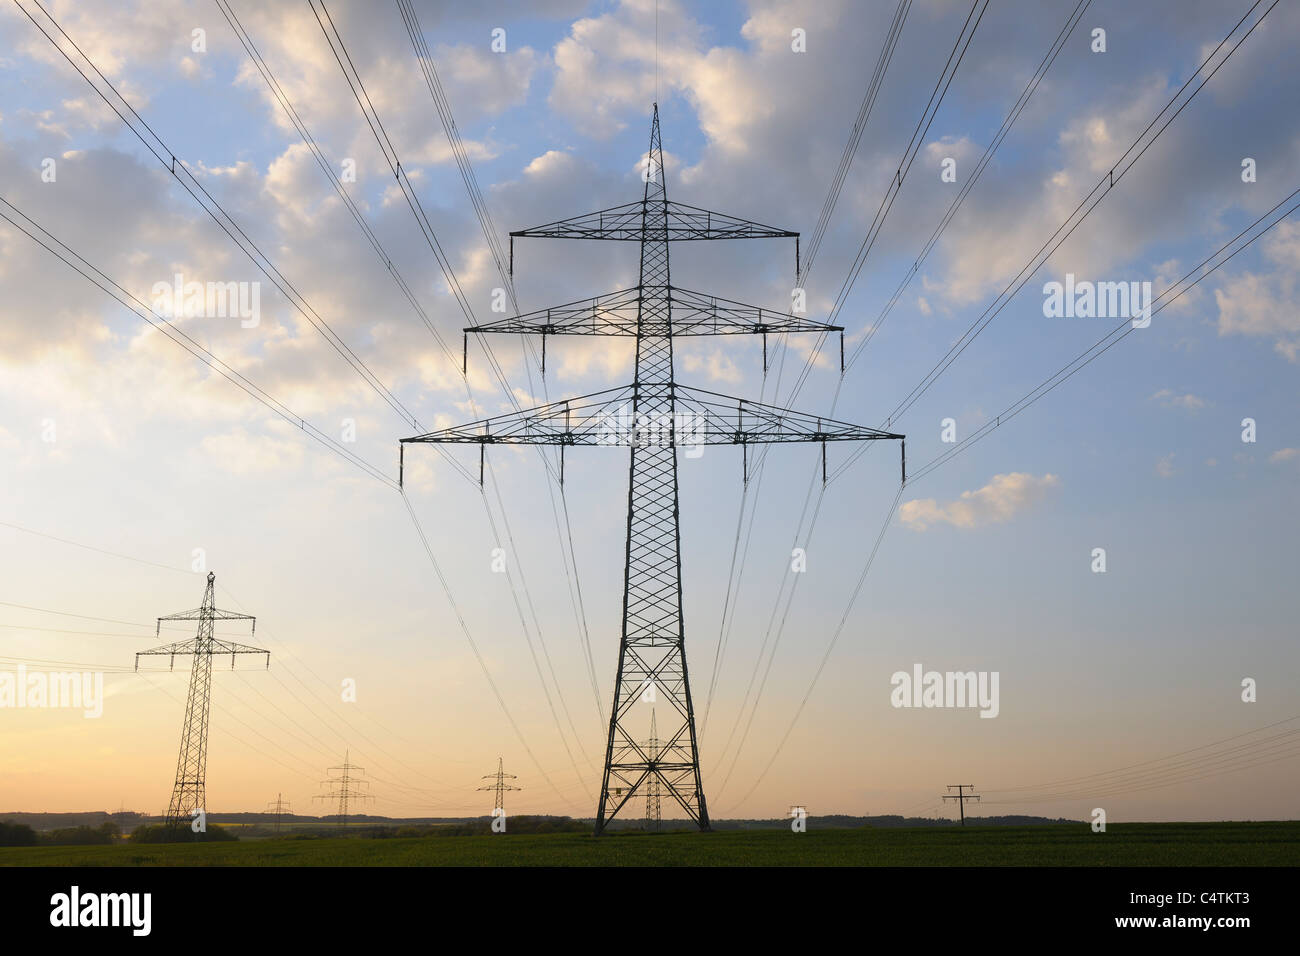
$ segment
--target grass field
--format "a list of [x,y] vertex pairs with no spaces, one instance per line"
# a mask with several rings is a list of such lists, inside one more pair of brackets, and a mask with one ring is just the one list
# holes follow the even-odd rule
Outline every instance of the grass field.
[[263,840],[212,844],[0,848],[0,866],[630,866],[920,866],[931,865],[1076,866],[1182,866],[1241,865],[1292,866],[1300,864],[1300,822],[1113,824],[1103,834],[1094,834],[1086,824],[1015,827],[827,829],[798,834],[783,830],[722,831],[711,833],[614,834],[597,839],[583,834],[452,836],[382,839]]

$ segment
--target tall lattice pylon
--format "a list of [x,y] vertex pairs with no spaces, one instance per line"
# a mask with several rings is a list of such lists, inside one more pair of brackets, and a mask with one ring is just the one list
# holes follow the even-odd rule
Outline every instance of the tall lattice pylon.
[[[541,334],[544,372],[546,335],[631,335],[637,341],[633,384],[404,439],[404,443],[459,443],[480,445],[480,477],[484,450],[489,443],[558,445],[561,483],[566,446],[630,445],[629,482],[622,629],[595,830],[597,835],[651,777],[700,829],[709,829],[685,650],[676,448],[718,444],[742,445],[746,480],[749,443],[822,442],[835,441],[903,440],[903,436],[676,384],[673,367],[674,336],[751,334],[763,336],[766,369],[766,335],[795,332],[842,333],[844,328],[673,286],[670,278],[669,243],[680,241],[789,237],[798,242],[798,233],[667,200],[658,112],[654,106],[649,149],[645,157],[642,200],[511,233],[511,272],[515,237],[632,241],[640,246],[640,279],[636,287],[468,328],[465,333]],[[643,744],[650,708],[637,705],[659,700],[670,716],[657,758],[651,759]]]
[[156,630],[159,635],[162,621],[198,621],[197,632],[193,639],[162,646],[136,653],[136,670],[141,656],[169,656],[172,669],[177,656],[192,655],[192,667],[174,788],[166,816],[166,825],[170,827],[189,822],[196,810],[205,809],[207,741],[210,709],[212,657],[230,655],[233,671],[236,655],[264,654],[269,669],[270,652],[265,649],[219,640],[214,635],[215,621],[243,620],[252,621],[250,635],[255,632],[255,617],[215,608],[214,596],[215,574],[209,571],[202,604],[199,608],[158,618]]

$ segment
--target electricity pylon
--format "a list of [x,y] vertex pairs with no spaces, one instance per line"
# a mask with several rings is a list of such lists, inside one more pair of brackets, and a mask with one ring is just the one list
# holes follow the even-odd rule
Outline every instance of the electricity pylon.
[[[515,237],[631,241],[640,246],[640,279],[636,287],[467,328],[468,333],[536,334],[542,336],[543,371],[546,335],[630,336],[636,339],[635,378],[630,385],[402,439],[400,464],[406,443],[479,444],[481,482],[484,451],[488,444],[530,444],[559,446],[559,477],[562,484],[566,446],[630,445],[629,484],[622,631],[595,830],[597,835],[649,778],[655,778],[701,831],[709,829],[685,654],[678,499],[677,446],[742,445],[744,476],[748,478],[748,444],[821,441],[824,479],[826,441],[902,440],[904,436],[676,384],[673,367],[673,339],[678,336],[751,334],[763,336],[765,372],[767,334],[801,332],[842,333],[844,328],[671,285],[668,250],[672,241],[794,237],[798,275],[798,233],[667,200],[658,112],[655,104],[643,176],[645,184],[642,200],[510,233],[510,272]],[[652,762],[634,728],[636,703],[654,700],[657,689],[674,715],[658,758]]]
[[341,765],[327,768],[327,773],[332,774],[328,779],[321,781],[321,786],[330,788],[328,793],[313,796],[313,800],[337,800],[340,827],[346,827],[350,803],[357,801],[362,802],[375,799],[364,788],[369,787],[370,781],[356,778],[353,774],[365,772],[364,768],[350,764],[350,754],[345,751],[345,762]]
[[270,652],[265,649],[219,640],[214,637],[214,621],[245,620],[252,622],[250,634],[255,633],[255,617],[215,608],[214,595],[215,574],[209,571],[201,608],[157,618],[156,636],[163,621],[199,621],[195,638],[136,653],[135,665],[138,670],[140,656],[169,656],[171,670],[178,655],[192,654],[192,667],[174,788],[165,821],[167,827],[180,825],[206,804],[205,782],[208,728],[210,709],[212,657],[230,655],[233,671],[237,654],[265,654],[268,669]]
[[[659,830],[661,821],[661,811],[662,789],[658,775],[653,773],[648,777],[646,785],[646,830]],[[646,744],[646,751],[651,765],[657,764],[660,754],[660,742],[657,735],[657,727],[655,711],[652,707],[651,715],[650,736]]]
[[282,800],[282,793],[278,793],[276,801],[268,803],[267,811],[275,814],[275,831],[280,833],[281,819],[282,815],[286,812],[290,812],[290,804]]
[[504,812],[504,794],[508,791],[520,791],[522,788],[506,783],[506,780],[518,779],[516,775],[505,773],[503,769],[503,758],[499,756],[498,771],[494,774],[484,775],[481,779],[494,781],[494,783],[476,788],[480,791],[494,791],[494,813],[499,810]]
[[967,790],[974,791],[973,785],[948,785],[949,790],[955,789],[959,792],[955,795],[950,794],[942,796],[944,801],[953,800],[958,801],[961,826],[964,826],[964,803],[969,800],[980,801],[980,795],[972,793],[966,793]]

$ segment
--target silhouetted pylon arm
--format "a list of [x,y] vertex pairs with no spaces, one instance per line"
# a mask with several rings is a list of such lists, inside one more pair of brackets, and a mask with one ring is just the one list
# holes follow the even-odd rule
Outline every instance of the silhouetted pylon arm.
[[610,445],[643,447],[756,444],[791,442],[901,440],[901,435],[696,388],[672,384],[674,413],[662,421],[654,414],[632,414],[634,385],[624,386],[402,439],[402,443],[483,444],[521,444],[588,446]]
[[255,633],[255,616],[220,609],[214,608],[198,608],[157,618],[156,635],[160,634],[161,623],[165,621],[190,621],[210,619],[215,621],[246,620],[253,622],[250,633]]
[[[201,653],[217,656],[231,655],[233,668],[235,655],[266,655],[266,667],[269,668],[270,651],[266,649],[220,640],[214,638],[205,643]],[[157,647],[136,653],[136,667],[138,671],[139,656],[170,656],[172,668],[176,656],[193,655],[196,650],[195,639],[191,638],[186,640]]]
[[[739,302],[714,295],[669,286],[669,300],[672,307],[672,329],[674,336],[695,336],[733,334],[774,334],[800,332],[842,332],[844,327],[811,320],[799,315]],[[466,328],[467,333],[636,336],[640,288],[620,290]]]
[[[510,238],[558,238],[640,242],[643,237],[644,201],[634,201],[533,227],[510,232]],[[668,241],[676,241],[767,238],[797,238],[800,233],[669,200],[665,202]]]

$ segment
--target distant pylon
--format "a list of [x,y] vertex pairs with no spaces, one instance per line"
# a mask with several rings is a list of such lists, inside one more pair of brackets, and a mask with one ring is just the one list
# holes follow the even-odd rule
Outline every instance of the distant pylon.
[[959,792],[955,795],[949,794],[943,796],[943,800],[955,800],[958,802],[961,825],[964,826],[964,803],[969,800],[980,801],[980,795],[966,792],[975,790],[973,785],[948,785],[949,790],[955,789]]
[[[659,830],[661,822],[661,810],[662,790],[658,774],[653,773],[648,777],[646,797],[646,830]],[[647,755],[651,766],[656,766],[660,756],[661,744],[657,734],[657,726],[655,713],[652,707],[650,737],[646,745]]]
[[478,787],[478,791],[494,791],[494,816],[496,810],[504,811],[504,794],[508,791],[518,791],[522,788],[506,783],[506,780],[518,779],[516,775],[505,773],[503,769],[503,758],[499,756],[498,771],[494,774],[484,775],[481,779],[494,780],[494,784]]
[[345,750],[345,760],[342,765],[326,768],[331,777],[321,782],[322,786],[331,788],[328,793],[314,796],[313,800],[338,800],[338,813],[341,827],[346,827],[350,803],[356,801],[374,800],[373,796],[366,792],[364,788],[369,787],[369,781],[357,778],[355,774],[359,773],[364,774],[364,768],[350,764],[350,755]]
[[267,811],[275,813],[275,832],[280,832],[282,814],[286,812],[290,812],[290,804],[282,800],[282,793],[278,793],[276,801],[268,804]]
[[166,827],[177,826],[191,818],[195,811],[203,809],[206,801],[205,781],[207,742],[210,705],[212,660],[213,655],[230,655],[233,671],[236,654],[265,654],[268,669],[270,652],[265,649],[218,640],[214,636],[214,621],[241,620],[253,621],[250,633],[255,633],[255,616],[215,609],[214,594],[215,573],[209,572],[201,608],[157,618],[156,634],[164,621],[198,621],[196,636],[192,639],[158,647],[135,654],[137,671],[140,656],[169,656],[172,668],[178,655],[192,655],[192,668],[173,793],[165,819]]

